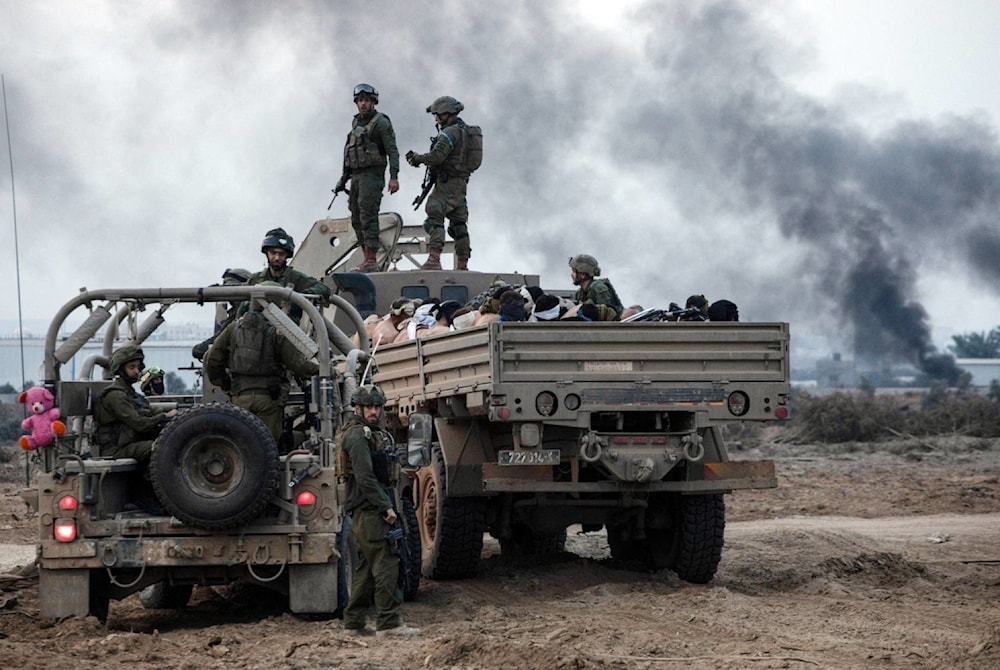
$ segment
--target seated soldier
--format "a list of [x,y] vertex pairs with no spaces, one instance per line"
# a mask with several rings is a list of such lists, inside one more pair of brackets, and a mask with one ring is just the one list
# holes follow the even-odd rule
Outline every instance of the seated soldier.
[[111,354],[110,369],[115,378],[114,382],[101,393],[94,408],[94,416],[97,429],[97,441],[103,457],[114,458],[134,458],[147,478],[146,469],[151,458],[153,442],[169,419],[177,415],[177,409],[166,411],[151,408],[146,400],[140,397],[133,387],[140,377],[144,361],[143,349],[134,344],[126,344]]
[[165,374],[163,370],[156,366],[152,366],[144,370],[139,380],[141,393],[148,398],[165,395]]
[[581,254],[571,258],[569,262],[571,279],[575,285],[579,287],[575,295],[575,301],[579,304],[588,303],[605,306],[614,312],[614,319],[608,319],[603,316],[598,320],[618,320],[623,310],[622,304],[614,288],[609,280],[597,278],[601,276],[601,269],[596,258],[586,254]]

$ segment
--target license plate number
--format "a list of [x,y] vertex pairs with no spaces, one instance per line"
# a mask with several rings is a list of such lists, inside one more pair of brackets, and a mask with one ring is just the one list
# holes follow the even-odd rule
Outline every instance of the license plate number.
[[503,450],[499,452],[498,464],[502,465],[556,465],[560,463],[560,450],[556,449],[542,449],[544,450],[523,451]]

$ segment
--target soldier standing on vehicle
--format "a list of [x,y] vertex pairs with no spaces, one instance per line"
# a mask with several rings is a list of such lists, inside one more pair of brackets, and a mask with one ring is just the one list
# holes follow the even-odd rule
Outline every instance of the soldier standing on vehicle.
[[623,310],[623,306],[614,288],[608,279],[599,279],[601,271],[598,261],[595,257],[585,254],[581,254],[570,258],[569,262],[571,279],[575,285],[579,287],[575,295],[574,299],[578,304],[591,303],[605,306],[614,312],[613,318],[606,310],[600,310],[602,314],[599,320],[618,320]]
[[[308,359],[288,340],[279,334],[262,313],[263,307],[257,302],[253,309],[225,327],[217,337],[204,361],[204,372],[211,382],[228,393],[233,404],[254,413],[267,427],[279,446],[283,430],[284,408],[289,392],[288,370],[302,378],[310,378],[318,373],[319,369],[317,362]],[[275,282],[261,282],[261,285],[279,285]]]
[[153,442],[165,424],[178,413],[176,409],[165,411],[152,408],[147,401],[136,392],[133,385],[138,382],[144,366],[144,352],[137,344],[126,344],[112,353],[109,367],[115,378],[114,382],[101,393],[94,410],[94,416],[97,427],[96,438],[102,458],[134,458],[147,478],[146,469],[151,458]]
[[376,254],[380,246],[378,219],[383,190],[385,186],[385,167],[389,167],[388,191],[391,195],[398,191],[399,154],[396,143],[394,130],[390,118],[374,108],[379,103],[379,94],[373,86],[362,82],[354,88],[354,99],[358,112],[353,118],[351,131],[348,135],[344,150],[343,172],[334,192],[345,190],[346,181],[350,179],[349,205],[353,228],[364,253],[364,261],[357,267],[360,272],[374,272],[379,270]]
[[482,133],[478,126],[468,126],[458,115],[465,106],[452,96],[438,97],[426,110],[433,115],[439,131],[428,153],[418,154],[411,150],[405,156],[411,166],[426,164],[433,183],[433,190],[428,197],[425,209],[427,216],[424,227],[428,234],[429,257],[421,268],[427,270],[441,270],[440,257],[445,241],[444,218],[449,220],[448,232],[455,242],[456,270],[467,270],[471,249],[467,225],[468,211],[466,196],[469,177],[480,166],[482,158]]
[[294,253],[295,247],[293,238],[281,228],[270,229],[266,234],[261,245],[261,251],[267,256],[267,268],[251,275],[246,284],[255,285],[268,281],[274,282],[283,287],[292,287],[296,292],[315,295],[328,299],[331,294],[330,288],[318,280],[289,266],[288,262]]
[[401,615],[403,596],[399,583],[400,560],[393,554],[386,536],[397,522],[397,513],[386,490],[393,485],[395,461],[383,448],[381,418],[385,396],[376,385],[360,387],[351,398],[355,413],[348,418],[338,437],[338,466],[347,479],[345,508],[351,519],[351,530],[358,546],[358,562],[354,567],[350,599],[343,613],[344,629],[354,635],[371,634],[371,629],[366,627],[366,614],[371,607],[375,607],[375,628],[379,636],[414,636],[420,633],[419,629],[404,624]]

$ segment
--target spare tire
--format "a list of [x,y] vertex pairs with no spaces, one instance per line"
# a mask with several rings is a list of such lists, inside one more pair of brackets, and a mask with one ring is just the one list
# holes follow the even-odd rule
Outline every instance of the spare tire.
[[265,508],[277,488],[279,469],[278,449],[267,427],[252,413],[228,404],[211,403],[186,410],[170,421],[154,443],[150,466],[150,477],[158,500],[171,514],[188,525],[209,530],[223,529],[242,525],[258,516]]

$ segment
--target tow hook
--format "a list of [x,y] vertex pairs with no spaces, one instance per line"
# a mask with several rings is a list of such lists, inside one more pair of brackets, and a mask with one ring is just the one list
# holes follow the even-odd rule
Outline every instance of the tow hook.
[[600,460],[602,455],[603,450],[606,445],[606,441],[598,435],[592,431],[581,437],[581,446],[579,454],[582,460],[589,463],[594,463]]
[[690,462],[699,462],[703,459],[705,452],[701,435],[695,434],[684,435],[681,441],[683,448],[683,454],[685,459]]

